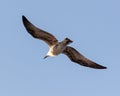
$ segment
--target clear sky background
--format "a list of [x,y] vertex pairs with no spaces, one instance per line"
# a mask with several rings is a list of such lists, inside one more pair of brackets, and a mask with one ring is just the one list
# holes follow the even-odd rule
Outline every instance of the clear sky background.
[[[0,0],[0,29],[1,27],[0,44],[0,96],[120,96],[120,0]],[[51,57],[44,60],[43,58],[46,54],[48,50],[48,46],[42,41],[32,38],[27,32],[24,27],[22,23],[22,15],[25,15],[32,23],[41,28],[53,34],[61,41],[66,37],[67,37],[74,41],[71,45],[88,58],[100,64],[108,67],[108,70],[98,70],[81,66],[70,61],[66,56],[62,54],[56,57]]]

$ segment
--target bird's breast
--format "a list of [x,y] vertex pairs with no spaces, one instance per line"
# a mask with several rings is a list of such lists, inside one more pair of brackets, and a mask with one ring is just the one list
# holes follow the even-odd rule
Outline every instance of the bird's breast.
[[63,52],[63,50],[67,47],[62,45],[62,44],[57,44],[52,48],[51,49],[51,53],[54,53],[52,54],[57,55]]

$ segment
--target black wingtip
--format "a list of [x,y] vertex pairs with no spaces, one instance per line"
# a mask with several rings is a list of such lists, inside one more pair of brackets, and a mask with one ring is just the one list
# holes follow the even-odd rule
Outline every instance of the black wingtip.
[[23,14],[22,17],[25,17]]
[[103,67],[102,69],[107,69],[107,67]]
[[27,28],[28,25],[32,23],[23,15],[22,16],[22,20],[25,27]]
[[102,67],[99,69],[107,69],[107,67]]
[[26,18],[23,14],[22,17],[22,19],[25,19]]
[[28,21],[26,17],[23,15],[22,16],[23,23],[25,21]]
[[95,64],[97,65],[96,68],[99,69],[107,69],[107,67],[101,65]]

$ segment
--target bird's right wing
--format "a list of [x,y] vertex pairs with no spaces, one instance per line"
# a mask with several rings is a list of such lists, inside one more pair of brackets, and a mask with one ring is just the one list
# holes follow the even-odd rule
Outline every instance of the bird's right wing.
[[43,30],[38,28],[31,23],[25,16],[22,16],[23,23],[26,29],[33,37],[44,41],[50,46],[54,45],[54,44],[58,43],[58,40],[51,34]]
[[75,49],[71,47],[66,47],[66,48],[63,53],[69,57],[71,61],[75,62],[83,66],[89,67],[97,69],[105,69],[107,68],[94,62],[88,59],[81,54]]

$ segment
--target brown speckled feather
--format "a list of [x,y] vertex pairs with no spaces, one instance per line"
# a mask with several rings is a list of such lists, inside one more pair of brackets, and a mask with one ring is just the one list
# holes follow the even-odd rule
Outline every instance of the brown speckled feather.
[[75,49],[71,47],[66,47],[66,48],[63,53],[67,55],[70,59],[70,60],[79,64],[83,66],[94,68],[99,69],[105,69],[107,68],[94,62],[88,59],[81,54]]

